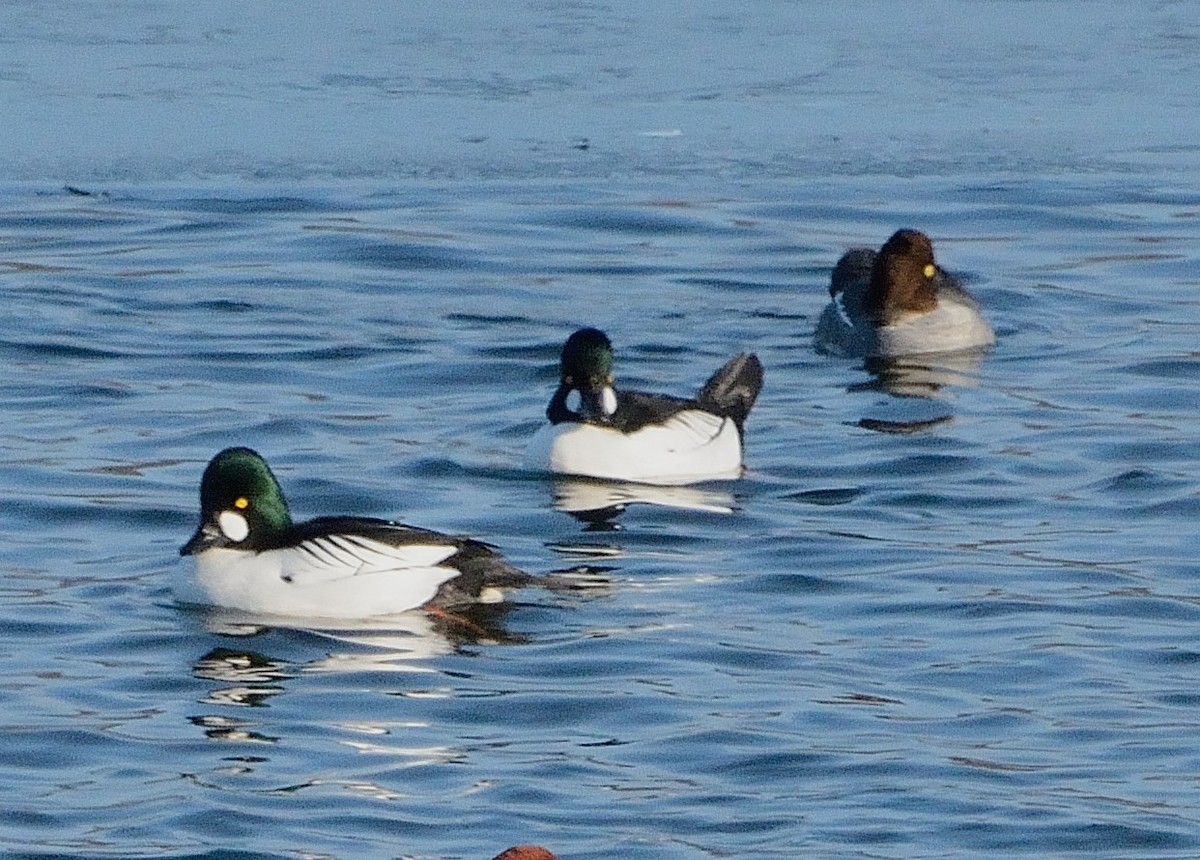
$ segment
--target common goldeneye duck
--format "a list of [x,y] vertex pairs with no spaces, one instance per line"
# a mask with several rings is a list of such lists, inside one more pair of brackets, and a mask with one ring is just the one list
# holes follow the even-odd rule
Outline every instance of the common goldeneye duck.
[[518,845],[507,849],[492,860],[556,860],[556,856],[543,847],[534,845]]
[[205,468],[200,489],[201,522],[197,530],[179,552],[195,558],[195,577],[180,577],[175,584],[176,598],[185,603],[206,604],[261,614],[346,619],[392,614],[416,608],[438,609],[503,599],[500,589],[528,584],[533,578],[507,564],[488,544],[375,518],[334,516],[294,524],[279,484],[263,457],[247,447],[232,447],[218,453]]
[[815,338],[818,350],[836,355],[884,357],[980,349],[995,341],[993,330],[979,312],[978,305],[954,277],[936,265],[931,240],[921,231],[902,229],[893,234],[878,252],[863,248],[849,249],[838,262],[832,274],[830,288],[831,300],[818,321]]
[[562,348],[560,383],[547,408],[548,425],[543,426],[534,437],[526,457],[526,466],[556,473],[652,484],[685,484],[708,480],[737,478],[742,474],[743,426],[763,383],[763,368],[757,356],[745,352],[731,359],[710,378],[692,399],[617,389],[614,384],[612,342],[596,328],[583,328],[570,335]]

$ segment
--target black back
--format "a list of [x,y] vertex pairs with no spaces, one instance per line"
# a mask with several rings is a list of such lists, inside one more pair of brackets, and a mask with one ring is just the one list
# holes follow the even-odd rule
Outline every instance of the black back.
[[294,526],[276,548],[296,547],[306,541],[333,534],[358,536],[394,546],[417,544],[454,547],[457,551],[438,565],[457,569],[459,575],[441,585],[436,596],[427,605],[445,608],[457,605],[474,603],[486,587],[513,588],[527,586],[534,582],[533,577],[507,563],[492,545],[470,538],[451,535],[381,519],[344,516],[329,516],[316,518]]

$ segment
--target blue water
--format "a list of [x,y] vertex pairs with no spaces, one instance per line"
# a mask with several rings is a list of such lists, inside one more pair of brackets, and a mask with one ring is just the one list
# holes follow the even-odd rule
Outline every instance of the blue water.
[[[0,196],[0,362],[0,851],[11,857],[489,858],[508,844],[533,840],[571,858],[1200,857],[1200,650],[1195,528],[1200,507],[1200,180],[1193,131],[1200,15],[1188,4],[930,3],[892,17],[889,4],[857,4],[844,17],[802,4],[764,4],[745,20],[712,3],[673,16],[618,4],[509,4],[505,26],[416,5],[401,29],[397,8],[353,3],[338,22],[295,18],[284,5],[216,6],[224,21],[166,3],[56,11],[48,4],[9,4],[1,80],[16,99],[4,131]],[[388,517],[492,540],[518,566],[575,580],[572,590],[530,589],[468,636],[416,616],[402,629],[296,630],[172,606],[166,583],[197,517],[199,473],[228,444],[254,445],[273,463],[297,517],[336,512]],[[767,366],[766,387],[748,423],[745,480],[664,494],[607,519],[572,515],[589,488],[521,472],[520,457],[553,389],[561,339],[582,323],[607,329],[627,385],[687,393],[732,353],[753,348]],[[851,244],[879,244],[899,225],[929,231],[945,267],[962,274],[998,331],[998,345],[977,363],[894,371],[817,355],[810,342],[833,262]],[[283,29],[279,44],[256,39],[267,24]]]

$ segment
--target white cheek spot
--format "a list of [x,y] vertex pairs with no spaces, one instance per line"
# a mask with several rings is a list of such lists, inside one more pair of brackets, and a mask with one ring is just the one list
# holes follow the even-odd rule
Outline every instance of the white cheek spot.
[[572,389],[568,394],[566,400],[566,405],[569,410],[576,413],[580,411],[582,404],[582,397],[578,390]]
[[610,416],[614,414],[617,408],[617,399],[614,391],[611,386],[607,386],[603,389],[602,396],[602,405],[605,415]]
[[222,511],[218,517],[218,523],[223,535],[227,540],[238,543],[244,540],[249,534],[249,525],[244,516],[234,511]]

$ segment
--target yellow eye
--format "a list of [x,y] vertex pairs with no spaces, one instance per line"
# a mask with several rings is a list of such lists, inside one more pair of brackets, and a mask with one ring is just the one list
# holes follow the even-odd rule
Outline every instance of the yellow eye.
[[234,501],[234,506],[239,509],[246,509],[249,505],[249,500],[244,497],[239,497]]
[[927,264],[924,268],[923,272],[926,278],[931,278],[935,276],[936,270],[935,265],[931,264]]
[[572,375],[568,375],[563,377],[563,382],[568,385],[572,385],[574,384]]

